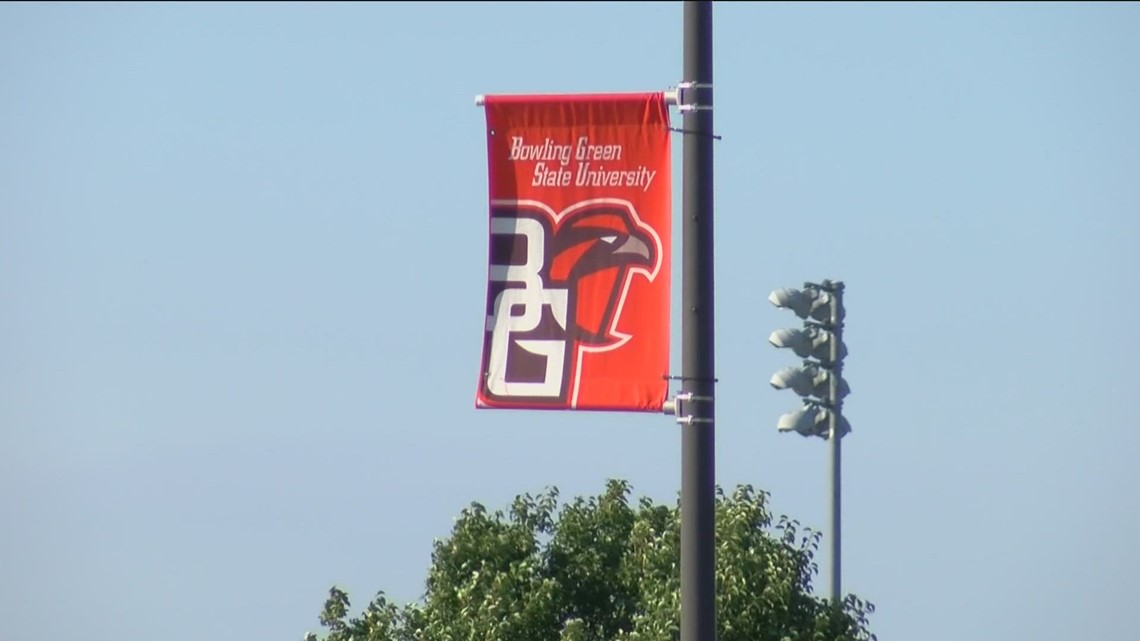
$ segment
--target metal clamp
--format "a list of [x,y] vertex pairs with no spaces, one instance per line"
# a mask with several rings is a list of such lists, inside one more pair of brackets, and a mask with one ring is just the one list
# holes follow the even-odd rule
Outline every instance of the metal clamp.
[[683,113],[687,112],[702,111],[711,111],[714,106],[687,102],[687,94],[690,90],[713,89],[713,84],[694,81],[684,81],[677,84],[678,94],[677,101],[678,111]]
[[677,424],[689,426],[696,424],[711,424],[715,421],[710,418],[697,418],[690,414],[682,416],[678,415],[683,411],[683,403],[694,402],[706,402],[711,403],[715,401],[715,397],[704,395],[698,395],[691,392],[681,392],[676,394],[673,398],[665,401],[662,408],[663,413],[677,415],[676,422]]

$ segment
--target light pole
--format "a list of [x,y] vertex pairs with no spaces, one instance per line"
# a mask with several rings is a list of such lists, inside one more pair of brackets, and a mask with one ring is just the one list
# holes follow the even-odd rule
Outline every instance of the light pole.
[[684,137],[682,164],[683,179],[682,352],[682,392],[686,397],[682,431],[680,596],[681,608],[679,641],[716,641],[715,584],[715,496],[714,337],[714,311],[713,110],[713,21],[711,2],[687,0],[683,6],[683,68],[687,97],[682,106]]
[[790,309],[805,322],[803,329],[779,329],[770,334],[769,342],[776,347],[790,349],[804,360],[802,367],[779,370],[769,382],[775,389],[790,389],[803,398],[803,405],[799,410],[782,415],[776,424],[781,432],[794,431],[806,437],[815,436],[828,439],[831,444],[830,478],[831,490],[830,540],[831,552],[831,600],[838,605],[841,599],[841,438],[852,429],[842,414],[843,400],[851,391],[841,374],[847,350],[842,338],[845,313],[843,303],[844,283],[836,281],[825,280],[820,283],[805,283],[803,289],[780,289],[771,293],[769,300],[774,306]]

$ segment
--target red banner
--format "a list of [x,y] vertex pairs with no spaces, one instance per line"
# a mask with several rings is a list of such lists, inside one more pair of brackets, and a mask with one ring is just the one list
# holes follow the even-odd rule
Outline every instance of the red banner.
[[476,407],[486,408],[660,411],[668,390],[670,309],[671,201],[669,116],[663,93],[599,95],[486,96],[490,207],[486,323]]

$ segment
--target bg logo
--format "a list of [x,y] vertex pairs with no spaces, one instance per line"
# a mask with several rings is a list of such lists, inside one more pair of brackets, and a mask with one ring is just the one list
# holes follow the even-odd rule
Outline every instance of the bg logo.
[[661,268],[661,241],[655,230],[641,222],[629,202],[613,199],[599,199],[580,203],[557,214],[541,203],[530,201],[492,202],[488,306],[484,340],[483,393],[490,400],[523,401],[530,405],[575,406],[584,355],[618,348],[632,337],[618,330],[632,281],[638,275],[652,282]]

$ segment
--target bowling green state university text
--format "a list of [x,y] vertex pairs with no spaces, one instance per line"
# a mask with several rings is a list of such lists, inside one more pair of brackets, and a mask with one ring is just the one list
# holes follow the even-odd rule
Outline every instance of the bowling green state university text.
[[[573,145],[555,143],[550,137],[538,144],[527,144],[522,136],[512,136],[508,160],[515,161],[536,161],[530,185],[537,187],[566,187],[570,186],[601,187],[620,187],[639,188],[647,192],[657,172],[642,165],[629,169],[607,169],[603,161],[621,161],[624,153],[622,145],[592,145],[587,136],[580,136]],[[575,166],[571,168],[571,161]]]

